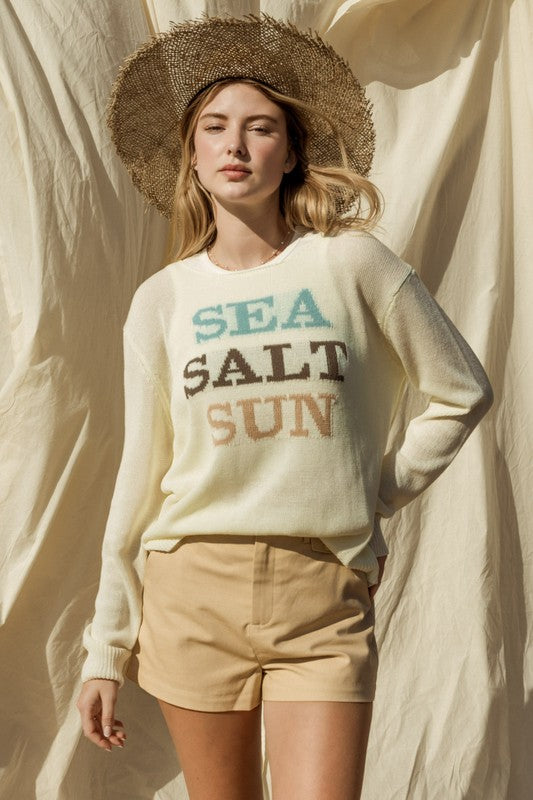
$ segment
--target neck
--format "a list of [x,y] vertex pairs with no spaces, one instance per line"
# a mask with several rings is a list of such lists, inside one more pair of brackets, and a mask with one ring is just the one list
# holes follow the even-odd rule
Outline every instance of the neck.
[[242,208],[238,213],[234,210],[216,204],[215,216],[217,231],[216,239],[210,251],[220,264],[232,269],[243,269],[260,264],[263,260],[268,259],[283,241],[283,247],[287,244],[287,226],[279,210],[278,202],[276,197],[276,205],[268,209],[246,209],[246,213],[242,214]]

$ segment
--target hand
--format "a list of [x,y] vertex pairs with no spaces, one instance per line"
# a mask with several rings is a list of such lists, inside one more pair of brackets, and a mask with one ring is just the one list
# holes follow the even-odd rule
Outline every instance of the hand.
[[377,559],[379,566],[378,582],[369,587],[369,595],[372,600],[380,585],[385,565],[385,560],[386,562],[387,555],[382,556],[378,556]]
[[116,727],[123,728],[123,722],[114,718],[114,712],[119,686],[118,681],[103,679],[92,679],[85,682],[77,702],[77,707],[80,713],[84,735],[98,746],[111,752],[113,745],[120,747],[124,746],[126,735],[123,730],[115,730]]

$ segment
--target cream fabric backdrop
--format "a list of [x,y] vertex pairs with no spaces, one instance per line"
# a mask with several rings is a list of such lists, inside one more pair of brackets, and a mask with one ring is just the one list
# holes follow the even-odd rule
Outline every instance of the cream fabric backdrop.
[[[77,710],[82,628],[92,613],[100,566],[100,546],[122,444],[121,328],[135,287],[159,267],[167,224],[144,205],[115,154],[102,119],[108,92],[120,61],[155,30],[203,11],[240,13],[261,10],[319,30],[347,57],[375,103],[377,149],[372,177],[386,196],[386,209],[379,236],[415,268],[481,359],[496,390],[494,406],[446,472],[419,498],[388,521],[384,530],[391,552],[376,602],[380,670],[363,794],[365,800],[523,800],[531,796],[533,727],[531,639],[533,558],[530,532],[532,469],[531,242],[532,9],[527,0],[347,0],[249,3],[145,1],[5,0],[1,7],[2,213],[0,221],[1,315],[1,502],[2,700],[0,797],[18,800],[185,798],[186,793],[171,743],[154,700],[128,682],[120,694],[118,715],[128,727],[128,747],[109,758],[81,737]],[[421,409],[422,399],[406,392],[395,430]]]

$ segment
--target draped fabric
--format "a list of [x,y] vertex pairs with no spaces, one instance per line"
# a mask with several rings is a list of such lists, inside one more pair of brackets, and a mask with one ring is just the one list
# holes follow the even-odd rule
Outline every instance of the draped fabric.
[[[101,543],[123,442],[122,327],[135,287],[161,266],[168,223],[142,201],[115,153],[104,120],[106,99],[120,62],[152,33],[202,12],[238,14],[262,11],[318,30],[347,59],[373,101],[377,141],[371,177],[385,196],[385,213],[376,235],[414,267],[481,360],[494,387],[495,403],[451,465],[428,490],[382,525],[390,553],[375,604],[380,665],[363,792],[364,800],[527,800],[533,780],[530,750],[533,739],[531,639],[533,559],[529,523],[533,427],[531,335],[531,186],[533,182],[531,76],[532,7],[528,0],[360,0],[233,2],[70,0],[5,0],[0,9],[0,68],[2,211],[0,218],[0,375],[1,509],[0,564],[2,708],[0,798],[62,800],[187,798],[183,776],[156,701],[128,681],[120,692],[117,714],[128,730],[128,746],[108,759],[82,736],[75,702],[79,693],[83,627],[92,615],[99,575]],[[426,401],[407,387],[390,433],[393,439]],[[265,792],[270,780],[265,760]]]

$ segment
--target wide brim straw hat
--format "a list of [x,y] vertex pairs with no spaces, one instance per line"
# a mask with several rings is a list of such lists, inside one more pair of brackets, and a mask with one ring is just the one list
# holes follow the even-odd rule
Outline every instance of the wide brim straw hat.
[[[338,133],[319,114],[303,114],[308,133],[307,154],[309,163],[321,166],[345,166],[338,135],[342,138],[348,167],[367,177],[372,162],[375,136],[369,99],[345,60],[314,31],[301,31],[291,23],[275,19],[264,13],[259,16],[250,14],[240,18],[203,16],[197,19],[171,24],[171,30],[154,35],[123,61],[113,85],[107,109],[107,123],[111,130],[111,138],[136,187],[165,217],[171,218],[175,190],[181,158],[180,121],[189,103],[204,88],[223,78],[253,78],[272,87],[281,93],[314,106],[330,118]],[[339,212],[347,211],[358,198],[346,195],[336,199]]]

